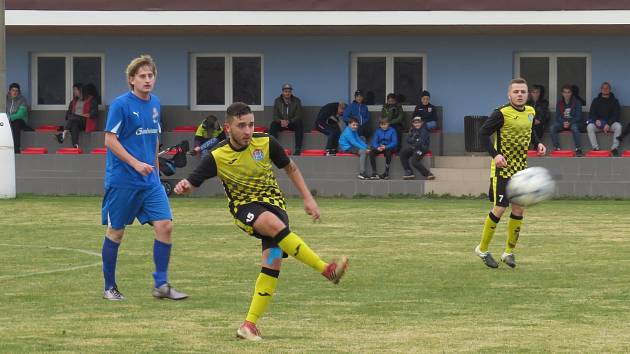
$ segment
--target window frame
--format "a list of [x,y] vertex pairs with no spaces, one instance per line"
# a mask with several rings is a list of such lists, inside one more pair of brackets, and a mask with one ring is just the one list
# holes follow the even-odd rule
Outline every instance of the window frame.
[[[189,104],[192,111],[225,111],[229,105],[233,102],[233,80],[232,76],[233,66],[233,57],[256,57],[260,58],[261,92],[260,91],[261,105],[250,105],[251,111],[264,111],[264,55],[261,53],[191,53],[190,58],[190,83],[189,92],[190,100]],[[224,57],[225,65],[224,81],[225,80],[224,94],[226,102],[222,105],[203,105],[197,104],[197,64],[196,59],[206,57]]]
[[[357,75],[358,65],[358,58],[363,57],[385,57],[386,65],[385,79],[386,85],[385,89],[386,93],[394,92],[394,58],[399,57],[405,57],[422,58],[422,84],[423,90],[427,90],[427,54],[422,52],[358,52],[354,53],[351,53],[351,87],[350,94],[351,102],[354,97],[354,93],[357,89],[357,83],[358,79]],[[382,109],[382,105],[368,105],[368,109],[370,112],[379,111]],[[403,105],[403,110],[409,112],[413,112],[415,105]]]
[[[31,93],[30,101],[32,110],[66,110],[73,94],[72,89],[74,82],[73,58],[78,57],[98,57],[101,61],[101,84],[99,89],[99,93],[101,97],[101,103],[98,109],[102,109],[104,104],[105,80],[105,53],[100,53],[88,52],[84,53],[78,52],[37,52],[31,54]],[[38,104],[38,70],[37,66],[39,57],[63,57],[65,60],[65,93],[66,101],[63,105],[59,104]]]
[[514,56],[514,77],[520,77],[520,58],[537,57],[549,58],[549,80],[547,88],[547,98],[549,101],[551,111],[555,112],[555,107],[559,97],[559,88],[557,84],[557,62],[558,58],[571,57],[582,57],[586,59],[586,83],[585,92],[580,93],[586,101],[583,111],[590,110],[590,106],[592,101],[592,68],[591,53],[587,52],[516,52]]

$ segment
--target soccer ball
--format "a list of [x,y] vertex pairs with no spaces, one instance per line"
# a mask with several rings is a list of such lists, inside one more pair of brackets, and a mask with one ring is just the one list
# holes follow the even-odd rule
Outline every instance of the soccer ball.
[[531,206],[539,203],[553,196],[555,192],[555,183],[551,175],[548,170],[542,167],[531,167],[518,172],[512,176],[507,186],[507,193],[511,203],[523,206]]

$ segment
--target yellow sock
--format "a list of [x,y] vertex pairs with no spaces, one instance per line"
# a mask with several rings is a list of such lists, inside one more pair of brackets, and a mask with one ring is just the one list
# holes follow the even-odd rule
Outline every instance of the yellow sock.
[[307,265],[322,273],[327,265],[315,252],[311,250],[309,246],[297,235],[286,228],[277,235],[278,245],[283,251]]
[[511,213],[508,225],[508,235],[506,244],[505,253],[513,253],[513,250],[516,246],[519,237],[523,216],[517,216]]
[[263,267],[257,279],[253,296],[247,316],[246,320],[255,324],[258,319],[263,315],[266,310],[268,305],[270,302],[276,287],[278,280],[279,271]]
[[490,243],[494,235],[495,231],[497,225],[501,218],[496,217],[491,211],[485,221],[479,248],[480,252],[487,252]]

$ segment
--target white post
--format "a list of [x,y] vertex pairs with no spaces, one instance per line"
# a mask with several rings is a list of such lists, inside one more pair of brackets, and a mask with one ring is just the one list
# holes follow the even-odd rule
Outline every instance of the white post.
[[10,124],[7,116],[3,111],[0,114],[0,190],[0,199],[15,198],[16,195],[15,157],[13,141]]

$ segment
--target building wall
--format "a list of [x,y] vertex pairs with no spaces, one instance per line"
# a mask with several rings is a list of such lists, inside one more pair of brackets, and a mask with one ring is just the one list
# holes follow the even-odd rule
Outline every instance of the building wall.
[[295,36],[249,37],[174,36],[170,37],[62,36],[33,36],[9,35],[7,39],[7,82],[19,82],[30,102],[30,52],[99,52],[105,54],[105,90],[103,97],[106,104],[126,89],[124,69],[131,58],[143,53],[151,54],[158,63],[159,77],[156,92],[164,105],[185,106],[189,105],[189,53],[215,52],[220,53],[262,53],[264,57],[264,103],[268,107],[278,95],[282,83],[290,82],[305,106],[319,106],[331,101],[350,99],[350,53],[355,52],[420,52],[427,54],[427,89],[431,91],[434,104],[444,107],[444,132],[459,133],[463,131],[463,119],[464,115],[488,115],[493,108],[505,102],[507,81],[513,76],[514,52],[591,52],[592,85],[591,93],[594,98],[602,81],[611,81],[615,92],[622,105],[630,105],[630,78],[627,67],[627,59],[630,55],[630,37],[512,37],[490,36],[394,37],[299,37]]

